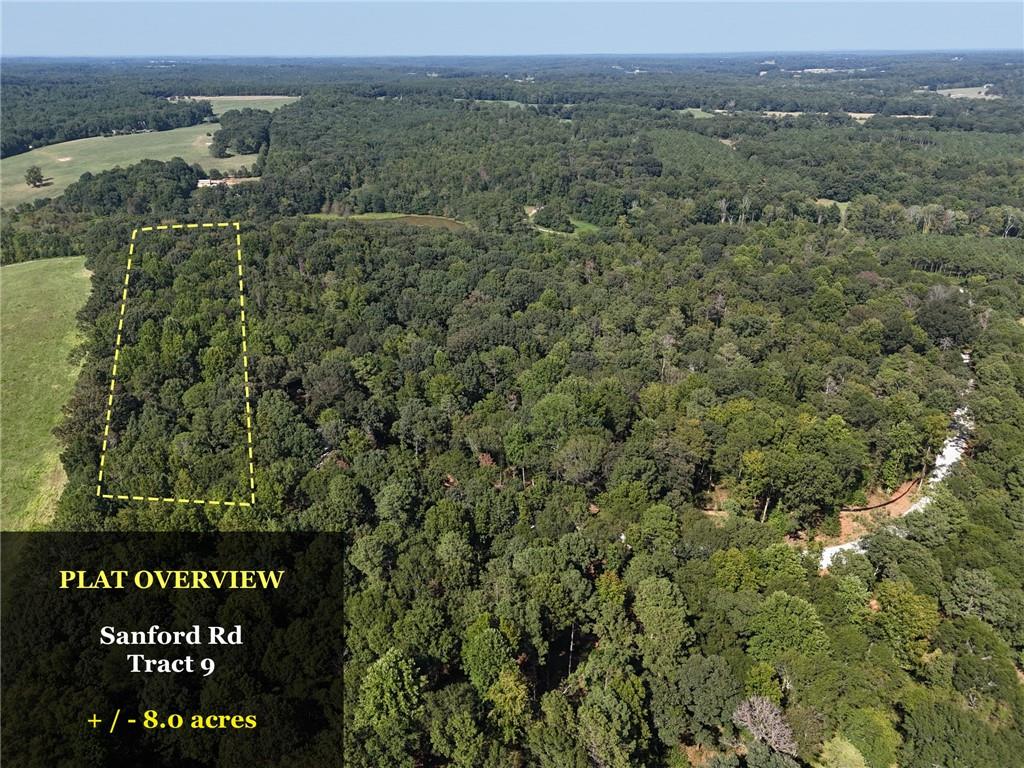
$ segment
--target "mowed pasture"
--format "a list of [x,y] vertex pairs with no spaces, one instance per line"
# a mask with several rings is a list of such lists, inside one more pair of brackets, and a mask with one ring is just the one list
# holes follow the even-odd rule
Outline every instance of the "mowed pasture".
[[584,235],[599,233],[602,230],[598,226],[580,219],[570,217],[569,221],[573,226],[573,232],[565,232],[549,228],[534,224],[533,229],[543,235],[565,237],[578,237]]
[[937,89],[936,92],[940,95],[956,99],[973,99],[992,100],[1002,98],[1001,96],[990,92],[991,84],[986,84],[979,86],[966,87],[943,89]]
[[712,119],[715,115],[700,108],[691,107],[677,110],[675,111],[681,114],[686,114],[696,119]]
[[383,212],[381,213],[369,213],[342,215],[325,213],[315,214],[309,214],[310,218],[329,220],[346,220],[351,221],[403,225],[455,231],[460,231],[467,228],[467,224],[455,219],[433,215],[400,213],[396,212]]
[[192,96],[187,98],[197,100],[205,100],[210,102],[215,115],[220,115],[229,110],[248,108],[272,111],[298,100],[301,97],[291,96],[263,95],[237,95],[235,96]]
[[89,294],[90,275],[81,256],[28,262],[0,267],[0,389],[3,399],[0,418],[0,525],[5,531],[37,527],[50,519],[66,479],[59,457],[59,447],[52,431],[59,423],[79,369],[78,362],[71,357],[79,339],[75,317]]
[[[222,171],[239,168],[242,164],[250,167],[256,162],[256,155],[242,155],[225,158],[213,158],[209,152],[209,145],[218,126],[214,124],[202,124],[165,131],[89,138],[46,146],[0,160],[0,206],[11,207],[45,197],[56,197],[86,172],[97,173],[117,167],[124,167],[146,159],[167,161],[178,156],[190,164],[197,163],[207,170],[216,169]],[[30,166],[39,166],[46,181],[44,186],[36,188],[26,185],[25,174]]]

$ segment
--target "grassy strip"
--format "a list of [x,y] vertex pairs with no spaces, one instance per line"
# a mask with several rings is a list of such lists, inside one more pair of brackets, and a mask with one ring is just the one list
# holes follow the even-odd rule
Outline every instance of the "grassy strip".
[[5,530],[32,528],[46,522],[52,515],[66,479],[59,458],[59,447],[52,433],[60,421],[62,409],[71,392],[79,367],[71,355],[79,340],[74,318],[89,294],[89,275],[80,256],[14,264],[0,268],[0,390],[3,394],[0,415],[0,524]]
[[369,222],[386,222],[431,228],[446,229],[454,231],[465,229],[469,226],[464,222],[452,218],[429,215],[387,212],[367,213],[344,215],[326,213],[306,214],[310,218],[325,220],[343,220]]
[[291,96],[254,95],[252,96],[198,96],[192,98],[205,100],[210,102],[215,115],[220,115],[229,110],[247,108],[272,111],[298,100],[299,97]]

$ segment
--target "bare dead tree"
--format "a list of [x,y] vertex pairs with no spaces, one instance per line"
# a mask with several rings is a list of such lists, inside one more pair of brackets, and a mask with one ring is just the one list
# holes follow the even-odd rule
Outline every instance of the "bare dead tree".
[[716,327],[724,316],[727,302],[725,295],[722,292],[718,291],[712,297],[706,311],[706,317],[710,320],[716,322]]
[[986,308],[980,312],[977,319],[980,327],[984,330],[988,328],[989,323],[991,319],[992,312],[992,308]]
[[662,351],[661,382],[664,382],[667,368],[670,351],[677,345],[677,340],[673,334],[664,334],[660,340]]
[[922,222],[924,218],[923,208],[917,205],[913,205],[906,208],[905,213],[906,217],[909,222],[915,229],[920,230],[922,227]]
[[945,209],[943,213],[943,217],[941,225],[941,231],[945,234],[950,234],[955,230],[956,218],[956,212],[951,209]]
[[769,699],[762,696],[752,696],[739,703],[733,714],[733,720],[735,724],[746,729],[758,740],[763,742],[776,751],[795,756],[797,752],[797,745],[791,728],[786,721],[781,708]]

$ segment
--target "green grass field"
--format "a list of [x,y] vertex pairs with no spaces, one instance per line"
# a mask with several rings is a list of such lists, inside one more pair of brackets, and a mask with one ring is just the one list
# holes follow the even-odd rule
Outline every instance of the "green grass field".
[[248,108],[272,111],[295,101],[300,97],[290,96],[256,95],[250,96],[195,96],[190,98],[210,101],[215,115],[220,115],[229,110]]
[[598,226],[580,219],[569,218],[574,228],[572,232],[565,232],[552,229],[534,224],[533,229],[545,235],[564,237],[578,237],[582,235],[597,233],[601,231]]
[[583,235],[587,234],[600,233],[600,227],[589,222],[575,218],[569,218],[574,227],[574,234]]
[[[220,159],[211,157],[208,148],[212,133],[218,129],[215,124],[204,124],[165,131],[106,137],[94,137],[46,146],[0,160],[0,205],[7,207],[45,197],[55,197],[86,172],[96,173],[119,166],[124,167],[144,159],[169,160],[178,156],[190,163],[198,163],[205,169],[227,170],[254,164],[257,155],[244,155]],[[24,178],[26,169],[37,164],[49,183],[41,188],[28,187]]]
[[379,213],[366,213],[343,216],[341,215],[320,213],[307,215],[311,218],[330,220],[349,220],[353,221],[393,223],[406,225],[455,231],[466,229],[468,225],[461,221],[455,219],[430,215],[412,214],[393,212],[383,212]]
[[66,479],[59,458],[58,443],[51,432],[58,424],[78,371],[78,363],[71,360],[72,351],[79,339],[74,318],[89,294],[89,275],[80,256],[31,262],[0,267],[0,435],[0,526],[5,530],[33,528],[49,520]]
[[680,113],[688,114],[697,119],[709,119],[715,116],[713,113],[707,112],[699,108],[683,108],[685,109],[675,110]]
[[1001,98],[998,94],[990,94],[987,84],[981,86],[943,89],[939,89],[935,91],[937,94],[953,98],[965,98],[991,100]]

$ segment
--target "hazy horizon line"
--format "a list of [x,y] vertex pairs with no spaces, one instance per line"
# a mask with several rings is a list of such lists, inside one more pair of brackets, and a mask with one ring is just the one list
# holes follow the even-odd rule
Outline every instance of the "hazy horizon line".
[[124,55],[94,54],[55,55],[49,54],[0,54],[0,60],[42,60],[65,61],[87,60],[128,61],[162,59],[189,60],[217,59],[223,60],[378,60],[429,59],[483,59],[594,58],[621,57],[654,58],[736,56],[754,56],[784,54],[906,54],[915,55],[961,53],[1014,53],[1024,55],[1024,45],[1019,48],[919,48],[897,49],[886,48],[820,49],[789,49],[729,50],[702,52],[659,52],[515,53],[491,54],[468,53],[390,54],[222,54],[172,53],[166,52]]

